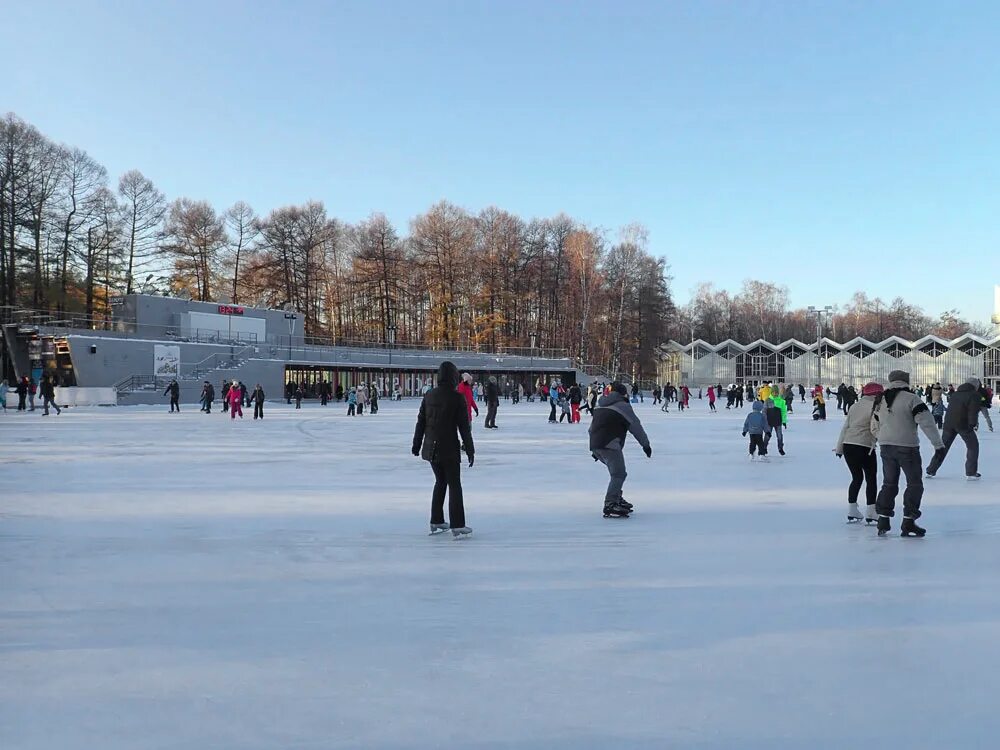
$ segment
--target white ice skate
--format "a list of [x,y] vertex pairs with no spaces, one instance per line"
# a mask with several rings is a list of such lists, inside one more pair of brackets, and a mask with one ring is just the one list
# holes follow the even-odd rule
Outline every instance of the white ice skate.
[[473,528],[465,526],[451,529],[454,538],[459,539],[465,537],[472,534]]
[[966,481],[977,481],[981,478],[981,474],[977,473],[973,475],[967,475],[966,477]]
[[760,462],[769,462],[770,460],[768,455],[764,455],[759,457]]
[[847,517],[848,523],[860,522],[864,517],[859,508],[857,502],[849,503],[849,508]]
[[757,457],[753,454],[750,454],[749,457],[751,462],[755,462]]
[[876,509],[876,505],[872,504],[866,506],[865,515],[865,519],[866,525],[877,521],[878,515]]
[[449,524],[445,523],[430,523],[430,535],[438,535],[450,529]]

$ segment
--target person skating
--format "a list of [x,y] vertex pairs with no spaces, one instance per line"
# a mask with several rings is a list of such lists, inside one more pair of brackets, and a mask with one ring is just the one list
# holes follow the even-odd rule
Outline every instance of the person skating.
[[477,407],[472,387],[473,377],[468,373],[463,373],[457,387],[457,391],[465,400],[467,407],[467,414],[468,420],[471,424],[474,411],[477,418],[479,415],[478,405]]
[[749,453],[751,461],[755,459],[755,451],[762,461],[767,461],[767,441],[770,437],[771,428],[764,413],[765,404],[760,401],[753,401],[752,410],[745,419],[742,431],[744,437],[749,436]]
[[357,393],[355,388],[351,387],[348,392],[346,399],[348,406],[347,416],[356,416],[357,398]]
[[241,382],[243,381],[238,381],[237,386],[239,390],[241,398],[241,406],[250,406],[250,401],[248,395],[248,391],[246,385]]
[[741,385],[737,384],[733,387],[735,388],[734,401],[734,408],[742,409],[744,405],[744,389]]
[[890,532],[901,472],[906,477],[906,489],[904,493],[904,516],[901,528],[901,536],[924,536],[925,530],[914,523],[921,515],[920,507],[923,491],[921,458],[919,447],[918,426],[937,450],[942,450],[944,446],[941,436],[935,426],[927,406],[909,387],[909,372],[894,370],[889,375],[890,382],[880,401],[873,410],[870,424],[873,436],[880,446],[883,474],[883,483],[876,500],[878,516],[878,535],[882,536]]
[[824,397],[821,389],[814,392],[813,405],[813,413],[812,417],[814,421],[826,421],[826,407]]
[[485,388],[485,399],[487,407],[487,412],[485,420],[485,427],[489,429],[497,429],[496,420],[497,411],[499,403],[499,394],[496,376],[490,376],[487,381]]
[[[423,396],[418,414],[412,445],[412,455],[421,457],[430,463],[435,479],[431,503],[430,534],[443,532],[451,528],[454,538],[470,535],[473,530],[466,525],[463,492],[460,473],[462,445],[467,455],[470,469],[474,464],[474,448],[468,403],[464,395],[456,390],[460,380],[457,368],[448,360],[439,366],[437,379],[438,385]],[[446,491],[449,499],[449,526],[444,517],[444,502]]]
[[215,396],[214,386],[207,380],[203,382],[203,390],[201,395],[202,407],[202,411],[209,414],[211,413],[211,409]]
[[379,394],[378,389],[373,383],[368,391],[370,395],[369,402],[370,404],[369,413],[373,415],[378,413]]
[[612,384],[610,393],[599,399],[589,429],[589,445],[593,459],[606,465],[609,475],[609,482],[604,500],[604,517],[627,517],[634,507],[622,497],[622,488],[627,475],[623,451],[627,432],[631,433],[642,447],[647,457],[651,457],[652,451],[649,439],[639,419],[628,400],[626,385],[617,381]]
[[[231,387],[231,383],[227,380],[223,380],[220,388],[221,398],[221,412],[225,415],[229,413],[229,391]],[[291,385],[290,383],[286,385],[286,392]]]
[[558,380],[554,379],[550,382],[548,396],[550,407],[549,423],[556,423],[556,413],[558,404],[559,396]]
[[716,405],[715,407],[716,399],[716,390],[710,387],[708,390],[708,397],[709,407],[711,412],[716,412]]
[[296,384],[294,392],[295,407],[297,410],[301,408],[302,401],[304,396],[304,392],[302,384]]
[[321,380],[318,387],[319,388],[320,404],[322,406],[326,406],[329,399],[329,395],[328,386],[325,380]]
[[9,385],[5,379],[0,379],[0,407],[2,407],[5,415],[7,411],[7,397],[9,390]]
[[242,420],[243,414],[242,408],[244,401],[242,393],[238,383],[234,380],[228,392],[231,420],[236,418],[237,413]]
[[967,480],[976,480],[981,477],[978,471],[979,443],[976,433],[981,405],[981,398],[979,391],[981,384],[977,378],[971,377],[956,390],[949,403],[944,421],[942,438],[943,449],[935,453],[926,470],[927,477],[934,477],[945,459],[956,437],[961,437],[966,445],[965,475]]
[[780,423],[772,427],[773,431],[776,432],[779,455],[785,456],[783,435],[787,427],[787,415],[789,411],[787,403],[781,394],[781,388],[775,388],[772,392],[772,396],[771,400],[775,408],[780,409]]
[[575,382],[570,388],[568,393],[571,412],[571,423],[580,423],[580,407],[582,400],[582,393],[580,387]]
[[[874,408],[878,405],[884,390],[882,385],[871,381],[862,388],[862,395],[855,407],[848,412],[843,424],[834,450],[837,457],[845,460],[852,477],[848,490],[848,522],[864,521],[869,524],[877,520],[876,500],[878,489],[877,483],[878,463],[875,451],[875,441],[871,431],[871,419]],[[863,515],[857,502],[862,483],[865,483],[866,499],[866,508]]]
[[17,411],[26,411],[26,403],[29,387],[29,381],[27,376],[23,376],[21,380],[17,382],[16,389],[16,393],[18,397],[18,402]]
[[264,410],[265,394],[262,388],[261,384],[257,383],[251,397],[254,407],[254,420],[264,418]]
[[765,403],[765,407],[764,412],[770,428],[765,441],[767,447],[772,436],[776,436],[779,455],[785,456],[783,434],[783,426],[784,414],[781,408],[777,406],[772,396]]
[[43,400],[43,416],[48,416],[50,404],[55,410],[57,415],[61,414],[61,410],[55,401],[55,384],[54,379],[47,374],[42,377],[40,388],[40,394]]
[[802,382],[798,386],[798,392],[800,397],[800,401],[805,404],[805,398],[806,390]]
[[989,431],[993,433],[994,429],[989,409],[992,404],[992,391],[981,384],[977,392],[980,398],[980,410],[985,419]]
[[947,411],[943,399],[932,405],[931,410],[931,414],[938,429],[943,429],[944,425],[944,419]]
[[179,401],[179,386],[176,380],[172,380],[165,390],[163,395],[170,395],[170,413],[174,413],[175,409],[178,413],[180,412]]

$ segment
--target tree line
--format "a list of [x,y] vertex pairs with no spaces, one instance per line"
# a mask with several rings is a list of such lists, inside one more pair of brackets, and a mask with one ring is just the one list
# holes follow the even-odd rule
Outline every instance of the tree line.
[[893,335],[912,341],[931,333],[950,340],[968,332],[991,337],[991,326],[963,319],[957,310],[947,310],[935,318],[930,316],[921,308],[897,297],[888,303],[877,297],[869,297],[865,292],[857,291],[846,304],[833,306],[831,311],[820,316],[807,309],[791,309],[788,288],[766,281],[747,280],[737,294],[715,288],[710,282],[699,285],[688,304],[682,307],[670,328],[671,338],[685,344],[692,336],[714,344],[729,339],[745,344],[758,339],[779,343],[793,338],[806,343],[815,341],[818,335],[817,322],[821,323],[823,336],[839,342],[844,342],[859,336],[873,342],[880,342]]
[[163,293],[200,300],[296,310],[303,314],[306,334],[317,342],[398,343],[499,352],[515,348],[558,349],[614,372],[640,376],[655,372],[655,349],[666,337],[674,309],[665,260],[652,256],[645,228],[632,224],[613,233],[565,215],[526,219],[494,206],[475,213],[443,200],[410,221],[404,232],[380,212],[354,224],[331,216],[321,201],[279,207],[261,215],[243,201],[221,210],[206,201],[180,197],[171,201],[139,170],[129,170],[112,185],[106,169],[82,149],[56,143],[16,115],[7,114],[0,124],[0,305],[100,318],[108,316],[111,296],[138,292]]
[[[411,220],[404,231],[378,212],[355,224],[331,216],[321,201],[278,207],[260,216],[244,201],[220,210],[207,201],[181,197],[171,201],[139,170],[128,170],[113,185],[105,168],[82,149],[56,143],[12,113],[0,119],[0,305],[107,318],[111,296],[136,292],[164,293],[199,300],[298,310],[303,315],[306,334],[317,342],[421,345],[500,352],[516,348],[558,349],[614,373],[641,376],[655,373],[656,347],[666,340],[751,341],[816,340],[816,315],[789,306],[788,289],[768,281],[748,280],[736,294],[701,283],[686,306],[674,307],[666,262],[650,253],[648,233],[640,224],[628,225],[613,233],[565,215],[526,219],[494,206],[474,213],[443,200]],[[948,339],[969,331],[988,334],[988,326],[968,323],[951,309],[934,318],[899,297],[887,303],[860,292],[824,320],[824,335],[839,341],[861,336],[877,342],[893,334],[912,340],[932,332]]]

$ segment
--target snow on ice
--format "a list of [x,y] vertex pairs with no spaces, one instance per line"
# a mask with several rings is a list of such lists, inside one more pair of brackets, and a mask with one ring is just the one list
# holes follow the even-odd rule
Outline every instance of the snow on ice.
[[740,430],[745,412],[709,414],[704,400],[684,415],[638,404],[655,450],[650,460],[630,441],[625,496],[637,506],[632,519],[602,519],[605,469],[590,459],[583,425],[547,424],[547,406],[501,403],[497,432],[476,425],[477,465],[463,469],[471,540],[427,536],[431,471],[408,451],[418,402],[383,403],[380,415],[347,418],[343,406],[269,404],[264,423],[162,408],[76,409],[48,417],[10,413],[0,418],[0,747],[11,750],[73,749],[442,748],[712,748],[974,748],[996,746],[1000,676],[1000,497],[995,472],[998,437],[983,432],[982,482],[963,482],[960,441],[937,478],[926,482],[924,541],[892,537],[877,539],[874,528],[845,523],[848,470],[831,452],[841,422],[813,423],[804,404],[790,419],[786,457],[751,465]]

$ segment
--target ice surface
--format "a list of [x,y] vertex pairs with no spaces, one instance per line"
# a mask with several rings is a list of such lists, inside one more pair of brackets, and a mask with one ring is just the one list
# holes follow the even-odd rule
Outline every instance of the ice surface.
[[587,455],[586,425],[548,425],[545,406],[501,404],[496,432],[476,426],[477,465],[464,473],[471,540],[426,536],[431,472],[409,449],[417,402],[383,403],[380,415],[347,418],[343,406],[269,404],[265,422],[146,407],[66,410],[60,417],[9,413],[0,420],[0,746],[5,750],[68,749],[509,748],[996,748],[1000,651],[1000,500],[995,472],[998,438],[983,432],[982,482],[963,482],[961,443],[925,494],[926,540],[877,539],[873,528],[845,524],[847,469],[831,452],[840,422],[812,423],[804,406],[791,417],[786,457],[752,466],[739,433],[743,412],[708,414],[706,400],[684,415],[639,405],[655,450],[651,461],[630,443],[625,494],[638,511],[628,520],[601,518],[605,470]]

